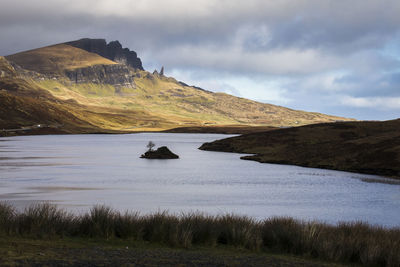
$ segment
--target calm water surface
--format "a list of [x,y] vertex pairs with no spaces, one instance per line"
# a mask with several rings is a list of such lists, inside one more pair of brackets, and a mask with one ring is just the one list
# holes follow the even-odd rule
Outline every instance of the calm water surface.
[[[386,226],[400,226],[400,185],[362,182],[364,178],[382,179],[375,176],[292,166],[269,164],[240,160],[240,154],[202,151],[196,149],[203,143],[226,137],[226,135],[206,134],[176,134],[145,133],[125,135],[91,135],[35,136],[0,138],[0,201],[7,201],[20,208],[38,201],[49,201],[74,212],[86,211],[95,204],[105,204],[121,211],[129,210],[144,213],[167,210],[173,213],[192,211],[199,211],[211,214],[232,213],[251,216],[260,219],[272,216],[291,216],[299,219],[324,221],[330,223],[359,220]],[[175,160],[148,160],[138,158],[146,149],[146,145],[151,139],[157,146],[166,145],[182,158]]]

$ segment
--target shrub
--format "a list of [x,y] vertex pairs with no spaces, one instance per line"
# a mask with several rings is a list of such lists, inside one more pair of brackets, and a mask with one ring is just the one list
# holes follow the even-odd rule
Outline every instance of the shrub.
[[5,202],[0,202],[0,233],[3,234],[9,234],[12,232],[12,228],[14,224],[15,216],[16,213],[14,208],[9,204]]
[[44,237],[59,236],[69,235],[73,226],[73,215],[70,214],[63,210],[57,209],[57,207],[48,203],[44,203],[40,204],[33,204],[25,209],[23,213],[16,215],[15,220],[15,231],[21,235],[35,236],[40,238]]

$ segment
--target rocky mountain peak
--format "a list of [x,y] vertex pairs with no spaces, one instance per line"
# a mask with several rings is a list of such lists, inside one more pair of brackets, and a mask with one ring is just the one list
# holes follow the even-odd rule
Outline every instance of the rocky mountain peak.
[[145,70],[142,65],[141,59],[137,57],[137,52],[131,51],[127,48],[123,48],[119,41],[111,41],[108,45],[105,39],[95,39],[86,38],[75,41],[64,43],[87,51],[93,53],[95,53],[101,56],[121,64],[125,64],[135,69]]

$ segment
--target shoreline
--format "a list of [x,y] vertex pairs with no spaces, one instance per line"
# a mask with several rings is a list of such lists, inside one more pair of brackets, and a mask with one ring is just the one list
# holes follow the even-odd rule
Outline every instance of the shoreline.
[[268,126],[226,125],[228,126],[200,126],[178,127],[173,128],[169,129],[153,130],[123,131],[125,130],[102,130],[100,129],[96,131],[71,131],[61,129],[63,128],[57,127],[48,126],[36,127],[31,126],[29,127],[24,127],[17,129],[0,129],[0,137],[20,136],[37,135],[48,135],[91,134],[118,134],[149,133],[190,133],[199,134],[203,133],[208,134],[241,134],[261,132],[279,129],[279,128]]
[[263,132],[246,134],[235,137],[226,138],[203,144],[199,149],[202,150],[251,154],[240,158],[244,160],[251,160],[263,163],[270,163],[335,170],[367,174],[377,175],[400,180],[400,139],[398,134],[400,130],[400,120],[391,120],[393,121],[373,122],[368,121],[356,122],[326,123],[295,127]]
[[[253,155],[245,156],[240,157],[241,160],[255,161],[259,163],[275,164],[282,165],[295,166],[307,168],[323,169],[325,170],[340,171],[352,173],[357,174],[374,175],[379,177],[383,179],[389,179],[394,181],[386,181],[388,182],[383,181],[373,180],[373,178],[369,178],[361,179],[365,182],[372,182],[388,184],[396,185],[400,185],[400,176],[391,176],[383,173],[387,172],[380,172],[375,169],[370,170],[358,169],[341,169],[328,166],[310,165],[303,165],[290,162],[280,161],[263,161],[258,159],[258,154]],[[250,153],[229,152],[227,153],[248,154]],[[215,151],[218,152],[220,151]]]

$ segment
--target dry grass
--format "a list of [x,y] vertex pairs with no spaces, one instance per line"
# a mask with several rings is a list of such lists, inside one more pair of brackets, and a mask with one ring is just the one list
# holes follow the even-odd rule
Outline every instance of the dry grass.
[[[64,100],[72,99],[85,106],[114,110],[114,114],[122,113],[128,111],[147,114],[153,117],[152,121],[157,125],[148,124],[148,119],[136,115],[137,123],[117,126],[110,126],[114,129],[140,128],[164,130],[177,127],[198,126],[229,126],[236,125],[261,126],[269,125],[273,126],[292,125],[297,125],[326,121],[335,121],[343,118],[319,114],[297,111],[222,94],[217,94],[182,85],[173,79],[155,76],[142,71],[135,79],[136,88],[115,88],[111,85],[91,84],[64,84],[60,81],[48,80],[37,82],[37,84],[52,93],[54,97]],[[96,124],[95,120],[89,123]]]
[[62,75],[64,70],[68,70],[102,64],[104,65],[117,64],[117,63],[93,53],[67,45],[63,44],[59,44],[27,51],[7,56],[6,59],[14,62],[25,69],[47,74],[55,74]]
[[48,204],[36,204],[27,208],[24,212],[18,214],[12,206],[5,203],[0,203],[0,235],[42,238],[69,237],[78,237],[111,239],[115,238],[166,244],[173,247],[189,248],[193,246],[230,246],[247,249],[253,251],[269,251],[299,255],[304,255],[324,260],[344,263],[361,264],[365,266],[400,266],[400,228],[388,229],[359,222],[349,223],[341,223],[335,226],[316,222],[303,222],[288,218],[272,218],[261,221],[256,221],[251,218],[233,215],[209,216],[197,213],[191,213],[174,216],[165,212],[161,212],[149,215],[140,215],[136,213],[128,213],[122,214],[104,206],[95,206],[87,213],[80,216],[73,215]]

